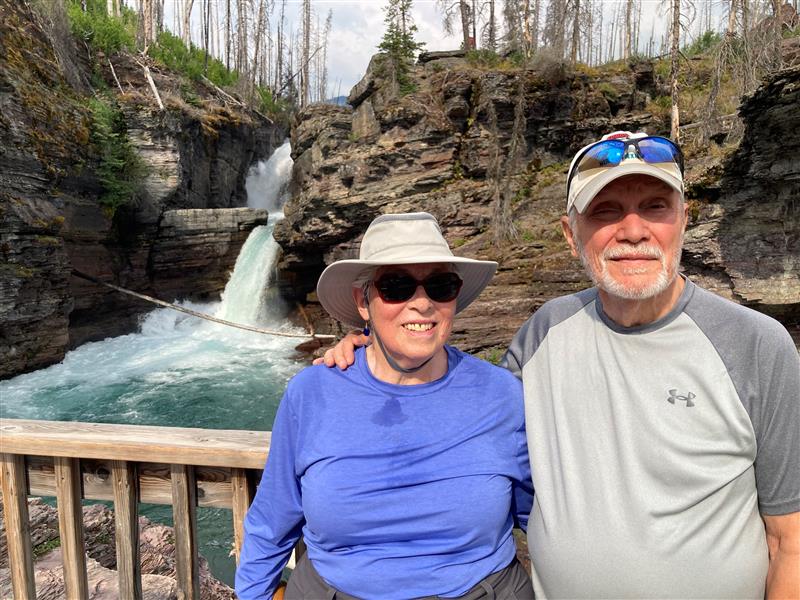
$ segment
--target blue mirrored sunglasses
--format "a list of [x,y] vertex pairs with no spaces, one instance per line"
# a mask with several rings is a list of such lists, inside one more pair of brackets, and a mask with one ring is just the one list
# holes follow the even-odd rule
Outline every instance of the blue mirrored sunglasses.
[[649,164],[662,163],[674,163],[678,166],[682,175],[684,174],[684,158],[680,147],[670,140],[659,135],[639,138],[603,140],[586,148],[575,162],[568,176],[567,187],[568,195],[572,179],[576,174],[593,169],[618,166],[624,158],[630,158],[630,148],[634,147],[635,153],[634,158],[638,158]]

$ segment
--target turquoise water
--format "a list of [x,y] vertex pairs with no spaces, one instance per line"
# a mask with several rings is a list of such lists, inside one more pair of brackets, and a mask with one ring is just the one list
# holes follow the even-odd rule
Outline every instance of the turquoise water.
[[[139,332],[84,345],[68,353],[60,364],[0,382],[0,417],[13,418],[227,429],[270,430],[286,381],[305,365],[293,349],[302,339],[270,336],[231,328],[168,309],[158,309],[143,317]],[[271,235],[274,222],[283,215],[273,212],[268,226],[255,228],[244,245],[220,302],[206,304],[183,302],[183,306],[235,322],[302,334],[283,319],[284,309],[270,285],[278,247]],[[229,555],[232,544],[232,516],[230,510],[202,508],[198,510],[198,530],[200,549],[217,577],[232,584],[235,562]],[[248,180],[249,206],[275,210],[291,167],[288,143],[269,162],[258,165]],[[171,506],[141,505],[141,513],[158,522],[171,524]]]

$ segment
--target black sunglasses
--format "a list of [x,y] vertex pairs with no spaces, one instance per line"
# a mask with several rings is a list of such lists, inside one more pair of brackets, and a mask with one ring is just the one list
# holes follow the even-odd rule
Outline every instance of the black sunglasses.
[[421,285],[430,299],[436,302],[449,302],[457,298],[463,282],[457,274],[452,272],[434,273],[419,281],[407,273],[397,272],[395,273],[386,273],[380,276],[374,283],[380,297],[387,303],[397,303],[406,301],[413,297],[417,289]]

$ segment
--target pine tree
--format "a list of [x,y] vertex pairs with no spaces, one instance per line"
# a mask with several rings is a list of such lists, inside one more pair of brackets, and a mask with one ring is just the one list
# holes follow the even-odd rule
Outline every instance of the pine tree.
[[384,9],[386,30],[378,49],[386,53],[389,57],[394,79],[401,94],[413,92],[413,86],[408,77],[408,63],[414,60],[416,54],[423,48],[424,44],[415,41],[414,37],[417,27],[413,23],[411,12],[412,0],[389,0],[387,5]]
[[411,15],[412,0],[388,0],[388,5],[384,8],[386,29],[379,47],[380,51],[387,53],[394,61],[405,62],[414,60],[416,53],[423,49],[424,44],[415,41],[414,35],[417,31],[417,27],[413,22]]

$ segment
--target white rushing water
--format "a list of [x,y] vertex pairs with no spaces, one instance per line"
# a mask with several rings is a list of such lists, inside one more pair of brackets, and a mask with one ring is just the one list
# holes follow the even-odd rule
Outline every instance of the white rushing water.
[[[167,309],[157,309],[144,316],[138,332],[84,345],[68,353],[60,364],[0,382],[0,413],[1,417],[212,428],[270,430],[286,381],[303,366],[292,357],[300,339],[271,336],[232,328]],[[270,224],[256,228],[245,242],[220,302],[206,303],[180,302],[182,306],[239,323],[286,331],[303,332],[286,322],[275,291],[269,288],[279,247],[272,237],[273,224],[281,217],[292,166],[288,141],[267,160],[253,167],[247,178],[248,206],[270,210]],[[232,543],[230,511],[204,508],[198,510],[200,548],[216,576],[231,584],[235,565],[228,553]],[[170,523],[170,507],[143,505],[141,513],[156,521]]]
[[[235,329],[166,309],[156,309],[143,317],[139,332],[84,345],[68,353],[62,363],[0,383],[0,415],[6,417],[222,428],[270,429],[280,394],[288,378],[301,367],[293,358],[293,348],[301,339],[276,337]],[[180,302],[183,306],[235,322],[286,331],[296,330],[285,321],[276,293],[269,288],[279,247],[271,235],[286,194],[292,164],[288,141],[270,157],[252,168],[247,178],[248,206],[270,209],[270,224],[256,228],[244,244],[221,302],[206,303]]]

